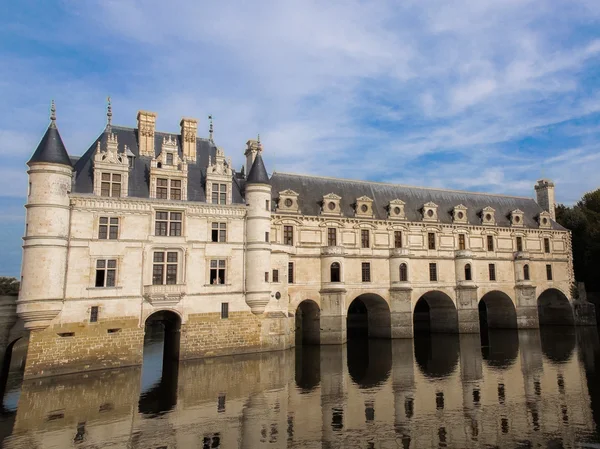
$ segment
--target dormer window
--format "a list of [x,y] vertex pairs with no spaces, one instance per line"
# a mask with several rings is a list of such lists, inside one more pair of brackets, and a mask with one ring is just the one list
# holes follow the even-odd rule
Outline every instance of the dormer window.
[[373,218],[373,211],[372,207],[373,201],[372,199],[366,196],[362,196],[357,198],[355,206],[355,215],[359,217],[369,218]]
[[488,206],[483,209],[481,213],[481,220],[483,225],[494,225],[496,224],[495,219],[495,209],[492,209],[494,208]]
[[96,152],[94,156],[94,194],[109,197],[126,197],[128,194],[128,185],[129,163],[126,153],[128,147],[124,147],[124,152],[118,152],[118,142],[116,134],[109,133],[107,138],[105,149],[100,148],[102,143],[98,142]]
[[161,153],[151,161],[150,176],[150,197],[153,198],[173,200],[187,200],[187,177],[188,169],[186,161],[180,158],[177,147],[177,141],[170,136],[163,138],[163,143]]
[[551,216],[547,211],[544,211],[539,214],[538,219],[538,223],[540,228],[545,229],[552,229]]
[[511,211],[510,216],[511,226],[516,227],[523,227],[524,217],[524,212],[518,209]]
[[438,215],[437,208],[438,210],[438,205],[432,202],[429,202],[424,204],[422,209],[423,217],[423,221],[436,222],[438,221]]
[[323,196],[321,212],[322,215],[337,216],[342,216],[341,207],[341,197],[334,193],[330,193]]
[[293,190],[287,189],[279,193],[279,199],[277,203],[277,212],[283,212],[300,213],[299,209],[298,198],[299,194]]
[[214,204],[219,204],[224,205],[232,203],[232,181],[233,171],[231,167],[231,161],[225,159],[223,148],[217,147],[214,159],[210,157],[207,169],[206,188],[206,198]]
[[388,206],[388,218],[393,219],[405,219],[405,209],[404,211],[405,202],[399,199],[391,200]]
[[455,206],[452,213],[453,218],[453,222],[456,223],[466,224],[468,223],[467,212],[467,207],[461,204],[460,204],[456,206]]

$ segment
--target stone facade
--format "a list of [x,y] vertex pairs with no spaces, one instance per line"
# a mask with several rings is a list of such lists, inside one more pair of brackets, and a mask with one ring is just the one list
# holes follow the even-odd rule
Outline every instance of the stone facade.
[[[574,315],[569,293],[573,281],[570,233],[552,220],[551,213],[530,199],[418,188],[277,173],[268,177],[262,158],[263,148],[259,139],[247,141],[245,172],[236,172],[212,139],[197,137],[197,120],[182,119],[182,137],[155,131],[156,114],[140,111],[138,130],[109,125],[81,158],[69,158],[54,120],[29,163],[29,190],[21,288],[17,311],[31,335],[26,377],[141,364],[146,321],[156,319],[167,320],[178,337],[180,359],[283,349],[294,345],[296,332],[312,332],[311,341],[335,345],[346,342],[348,317],[352,303],[368,315],[366,326],[371,337],[412,338],[414,322],[434,332],[478,333],[482,312],[491,327],[537,328],[539,304],[547,304],[552,317],[565,316],[572,322],[589,324],[590,306],[581,304]],[[301,316],[299,307],[309,299],[318,308]],[[547,181],[536,186],[540,198],[540,189],[555,186]]]

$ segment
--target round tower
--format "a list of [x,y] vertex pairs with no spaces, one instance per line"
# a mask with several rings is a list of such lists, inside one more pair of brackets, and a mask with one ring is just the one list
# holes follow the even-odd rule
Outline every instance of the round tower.
[[245,281],[246,291],[246,302],[254,314],[262,314],[270,299],[271,246],[269,240],[269,236],[271,225],[271,188],[270,181],[261,156],[261,148],[259,142],[259,149],[253,163],[246,181],[245,198],[247,206],[246,243],[245,261],[246,265],[246,277]]
[[70,217],[69,197],[73,170],[71,162],[56,126],[55,107],[52,101],[50,125],[28,164],[29,186],[26,208],[26,221],[21,272],[21,288],[17,305],[17,313],[24,320],[26,329],[42,329],[48,326],[53,318],[62,310],[67,266],[67,252]]

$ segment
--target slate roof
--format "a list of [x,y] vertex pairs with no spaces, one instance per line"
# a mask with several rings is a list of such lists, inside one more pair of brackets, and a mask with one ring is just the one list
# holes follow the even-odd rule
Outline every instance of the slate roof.
[[[271,177],[273,205],[275,205],[280,191],[291,189],[299,194],[298,202],[302,214],[315,216],[320,214],[321,204],[324,195],[334,193],[342,197],[341,208],[344,217],[355,217],[355,212],[352,204],[363,195],[373,199],[373,209],[376,219],[386,220],[388,216],[386,208],[391,200],[399,199],[405,202],[406,221],[421,222],[422,218],[421,210],[424,204],[431,201],[438,205],[438,218],[440,223],[452,224],[452,212],[455,206],[461,204],[467,207],[468,224],[475,225],[481,224],[480,214],[483,208],[490,206],[495,209],[496,226],[510,226],[509,213],[517,208],[524,212],[524,226],[528,228],[539,228],[536,218],[543,209],[531,198],[437,189],[371,182],[274,172]],[[565,230],[559,224],[553,222],[553,229]]]
[[269,178],[260,152],[259,152],[256,157],[253,163],[246,181],[247,184],[270,184]]
[[[117,136],[119,151],[123,151],[125,144],[135,157],[134,165],[129,174],[129,197],[149,198],[149,185],[151,158],[146,156],[139,156],[138,137],[137,128],[120,127],[112,125],[111,132]],[[188,201],[206,202],[205,182],[209,156],[214,160],[216,156],[216,145],[210,140],[202,138],[197,138],[196,145],[197,157],[196,162],[188,162]],[[74,191],[78,193],[93,193],[93,161],[98,141],[102,142],[100,146],[104,149],[108,134],[105,130],[92,144],[86,152],[76,161],[74,167],[76,174]],[[162,148],[163,138],[170,136],[176,139],[179,155],[182,156],[181,136],[174,133],[155,132],[155,156],[159,155]],[[242,194],[243,184],[234,176],[232,195],[233,203],[240,204],[245,204]]]
[[54,120],[52,120],[47,130],[30,160],[26,163],[30,165],[33,163],[52,163],[71,166],[71,161],[57,128]]

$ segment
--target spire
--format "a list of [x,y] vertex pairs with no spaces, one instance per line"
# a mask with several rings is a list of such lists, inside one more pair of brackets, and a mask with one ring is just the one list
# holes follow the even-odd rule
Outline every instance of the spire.
[[110,132],[111,131],[112,113],[111,99],[109,95],[107,98],[107,120],[106,131]]
[[260,151],[259,151],[250,170],[246,183],[249,184],[265,184],[270,185],[270,181]]
[[214,132],[213,123],[213,118],[212,114],[208,116],[209,122],[209,140],[212,141],[213,141],[213,130]]
[[72,167],[71,162],[56,125],[56,110],[54,100],[51,101],[51,109],[50,123],[47,130],[30,160],[26,163],[30,166],[34,163],[51,163],[65,165]]

